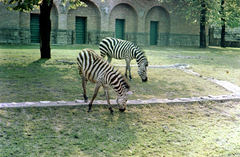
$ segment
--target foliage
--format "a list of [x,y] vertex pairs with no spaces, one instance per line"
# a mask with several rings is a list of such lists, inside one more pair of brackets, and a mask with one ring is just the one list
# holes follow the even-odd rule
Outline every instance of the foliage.
[[220,21],[221,18],[224,19],[226,25],[231,28],[239,27],[240,25],[240,4],[238,0],[221,0],[224,1],[224,5],[220,6],[223,7],[223,13],[221,9],[219,12],[220,13],[216,15],[214,21],[213,19],[213,24],[217,26],[221,26],[223,25],[222,21]]
[[[34,7],[36,7],[40,5],[41,3],[41,1],[39,0],[23,0],[25,1],[21,0],[4,0],[4,3],[7,4],[12,4],[15,6],[10,6],[7,8],[11,10],[22,11],[30,11],[34,9]],[[15,4],[17,5],[14,5]]]
[[[206,10],[206,22],[205,24],[220,26],[222,25],[221,18],[224,18],[226,22],[227,23],[225,24],[231,28],[238,27],[240,24],[240,18],[239,20],[240,14],[240,10],[239,1],[237,0],[224,0],[224,6],[221,6],[221,4],[222,0],[182,0],[179,6],[176,8],[180,13],[187,21],[191,23],[195,23],[199,22],[203,5],[203,3]],[[222,12],[221,7],[224,7],[224,13]]]
[[[4,1],[5,4],[13,4],[13,6],[9,6],[8,9],[12,10],[21,11],[30,11],[35,9],[33,8],[39,8],[39,7],[42,3],[44,1],[40,0],[0,0],[0,1]],[[63,0],[61,1],[63,5],[68,5],[70,9],[75,9],[77,7],[82,6],[86,7],[87,5],[83,2],[79,0]],[[48,6],[53,1],[51,0],[47,0]]]
[[[179,15],[180,14],[186,19],[188,23],[199,23],[200,18],[203,7],[206,9],[206,13],[205,15],[207,19],[211,19],[209,17],[216,14],[218,9],[217,8],[218,5],[216,5],[218,0],[183,0],[182,2],[181,0],[176,10],[179,11]],[[209,23],[209,21],[206,21],[205,25]]]
[[87,7],[87,4],[79,0],[62,0],[63,5],[64,4],[68,4],[69,5],[69,9],[76,9],[76,8],[81,6],[86,7]]

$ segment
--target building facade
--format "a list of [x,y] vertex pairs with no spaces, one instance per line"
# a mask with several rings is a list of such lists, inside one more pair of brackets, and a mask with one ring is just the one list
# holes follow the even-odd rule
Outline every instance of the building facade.
[[[69,5],[65,5],[59,0],[55,0],[51,12],[51,21],[52,25],[51,38],[51,44],[93,44],[98,45],[103,38],[108,37],[115,37],[131,41],[139,45],[148,46],[148,45],[171,46],[199,46],[199,24],[193,25],[188,24],[185,19],[182,18],[174,8],[179,4],[176,0],[173,4],[161,3],[156,0],[86,0],[87,7],[79,7],[75,9],[69,9]],[[18,44],[39,43],[39,10],[37,9],[30,12],[20,12],[7,10],[8,5],[4,5],[1,1],[0,4],[0,43],[9,43]]]

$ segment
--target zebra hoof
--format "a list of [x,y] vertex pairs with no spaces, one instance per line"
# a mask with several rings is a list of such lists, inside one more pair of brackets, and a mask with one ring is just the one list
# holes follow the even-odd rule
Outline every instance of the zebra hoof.
[[88,97],[85,95],[83,95],[84,99],[84,102],[87,103],[88,101]]
[[111,107],[109,109],[111,113],[112,115],[114,111],[113,111]]
[[87,109],[89,110],[86,112],[90,113],[91,111],[91,109]]
[[88,98],[85,98],[84,102],[87,103],[88,102]]

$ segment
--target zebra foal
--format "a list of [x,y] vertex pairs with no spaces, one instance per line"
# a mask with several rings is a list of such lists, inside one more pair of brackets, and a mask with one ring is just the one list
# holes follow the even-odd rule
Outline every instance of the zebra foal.
[[103,87],[105,92],[109,110],[113,113],[110,102],[109,97],[108,88],[109,84],[115,91],[117,95],[117,103],[119,106],[119,110],[123,112],[125,111],[126,107],[126,103],[128,98],[128,94],[133,94],[131,93],[133,92],[129,91],[130,87],[126,80],[118,71],[113,69],[113,67],[93,50],[89,49],[83,49],[79,54],[77,58],[77,62],[79,69],[79,75],[80,73],[82,79],[83,95],[85,102],[89,101],[86,95],[86,85],[88,80],[93,83],[95,83],[95,87],[93,95],[89,105],[88,113],[89,112],[91,111],[92,104],[97,95],[98,92],[101,86]]
[[100,42],[100,53],[103,58],[107,55],[109,64],[111,62],[112,58],[119,59],[125,59],[126,63],[126,68],[125,75],[127,78],[127,71],[129,71],[129,78],[132,79],[131,73],[130,70],[130,62],[132,59],[136,59],[138,66],[138,73],[141,78],[143,82],[146,82],[148,78],[147,77],[147,70],[148,62],[144,52],[141,51],[139,47],[133,44],[132,42],[124,40],[114,38],[110,37],[107,37]]

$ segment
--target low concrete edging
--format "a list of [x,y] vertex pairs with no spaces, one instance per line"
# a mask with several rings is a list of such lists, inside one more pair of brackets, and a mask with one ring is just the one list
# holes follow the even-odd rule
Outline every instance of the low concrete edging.
[[[208,96],[200,97],[184,98],[166,99],[158,99],[140,100],[142,99],[134,100],[128,100],[127,105],[133,105],[152,104],[180,104],[202,102],[213,101],[217,102],[236,101],[240,101],[240,95],[230,95],[210,96],[212,95]],[[73,101],[46,101],[32,102],[28,102],[14,103],[16,102],[8,103],[0,103],[0,108],[12,108],[31,107],[45,107],[64,106],[87,106],[88,104],[89,103],[85,103],[84,100],[77,100]],[[107,105],[107,101],[103,100],[97,100],[93,102],[93,105]],[[116,100],[110,100],[110,103],[113,105],[117,105]]]

